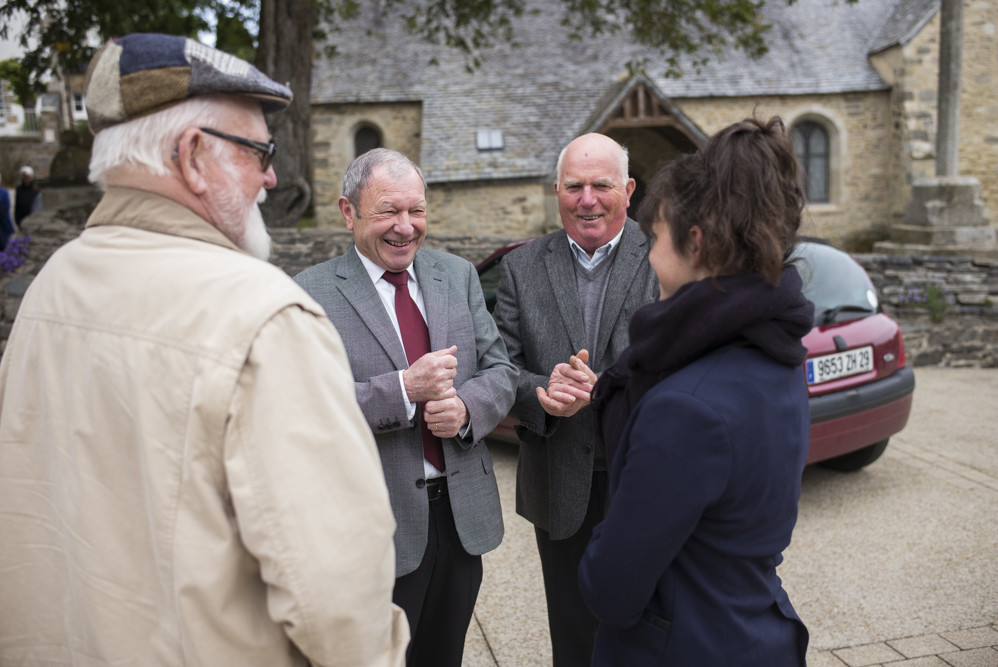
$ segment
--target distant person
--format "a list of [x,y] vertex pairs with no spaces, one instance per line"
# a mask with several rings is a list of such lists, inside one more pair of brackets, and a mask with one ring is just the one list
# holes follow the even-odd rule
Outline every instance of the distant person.
[[42,210],[42,200],[40,191],[34,177],[34,170],[29,165],[21,166],[20,173],[21,181],[16,188],[15,197],[15,222],[18,227],[27,216]]
[[11,202],[8,190],[0,185],[0,251],[4,250],[15,231],[11,218]]
[[568,143],[558,160],[555,187],[563,229],[535,240],[508,254],[502,262],[494,315],[512,361],[521,369],[512,415],[521,423],[516,429],[521,442],[516,479],[517,512],[533,524],[543,574],[552,644],[554,667],[589,665],[598,622],[583,602],[578,588],[578,567],[594,526],[604,518],[609,460],[596,442],[589,401],[591,383],[627,347],[629,319],[637,309],[657,299],[658,290],[655,275],[647,261],[650,242],[626,213],[636,184],[628,175],[628,156],[625,148],[603,134],[586,134]]
[[390,599],[394,580],[393,516],[373,437],[358,406],[344,346],[320,307],[281,270],[266,262],[271,244],[257,203],[276,183],[265,113],[287,108],[292,92],[237,58],[182,37],[135,33],[107,43],[90,62],[86,92],[88,119],[95,134],[89,178],[105,191],[81,235],[54,253],[24,295],[0,367],[0,663],[5,667],[48,665],[197,665],[208,667],[400,666],[408,640],[407,620]]
[[813,324],[813,305],[801,294],[802,281],[795,267],[787,263],[800,222],[804,193],[794,148],[779,117],[765,122],[749,119],[721,130],[697,153],[679,158],[654,177],[637,214],[643,230],[654,242],[648,259],[658,278],[662,300],[638,310],[630,324],[630,346],[595,384],[593,405],[602,442],[620,444],[610,471],[610,501],[606,520],[596,528],[581,564],[580,583],[585,601],[600,621],[593,666],[804,667],[808,635],[776,573],[795,524],[810,431],[807,387],[801,366],[808,352],[801,341]]

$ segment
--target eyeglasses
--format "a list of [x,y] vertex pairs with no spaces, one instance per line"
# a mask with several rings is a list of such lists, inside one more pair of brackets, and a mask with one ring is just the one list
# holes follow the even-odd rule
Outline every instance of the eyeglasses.
[[225,133],[209,128],[202,127],[200,130],[208,134],[222,138],[257,151],[259,155],[262,171],[266,172],[276,151],[276,146],[273,142],[265,143]]

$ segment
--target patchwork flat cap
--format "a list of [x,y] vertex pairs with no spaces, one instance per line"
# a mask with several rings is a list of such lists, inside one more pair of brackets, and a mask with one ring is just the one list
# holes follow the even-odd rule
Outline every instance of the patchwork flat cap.
[[93,133],[176,104],[193,97],[209,94],[225,94],[259,101],[265,114],[287,108],[292,98],[291,89],[273,81],[247,62],[188,38],[161,34],[136,33],[108,41],[92,59],[86,76],[85,95],[89,124]]

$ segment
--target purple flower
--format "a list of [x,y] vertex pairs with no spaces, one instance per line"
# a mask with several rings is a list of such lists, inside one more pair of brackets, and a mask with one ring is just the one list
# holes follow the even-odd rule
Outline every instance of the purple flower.
[[32,241],[31,235],[25,235],[11,240],[3,251],[0,251],[0,271],[7,272],[11,272],[23,264],[27,256],[28,248]]

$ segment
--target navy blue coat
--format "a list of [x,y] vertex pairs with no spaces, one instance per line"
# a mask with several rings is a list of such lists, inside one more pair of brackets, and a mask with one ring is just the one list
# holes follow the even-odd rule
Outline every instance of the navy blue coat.
[[778,363],[753,346],[728,346],[706,355],[658,383],[644,395],[630,417],[611,467],[610,486],[611,500],[606,520],[596,528],[580,567],[580,584],[585,600],[600,622],[593,665],[639,666],[643,665],[771,667],[803,666],[808,636],[776,573],[796,521],[801,475],[808,454],[809,414],[805,380],[801,368]]

